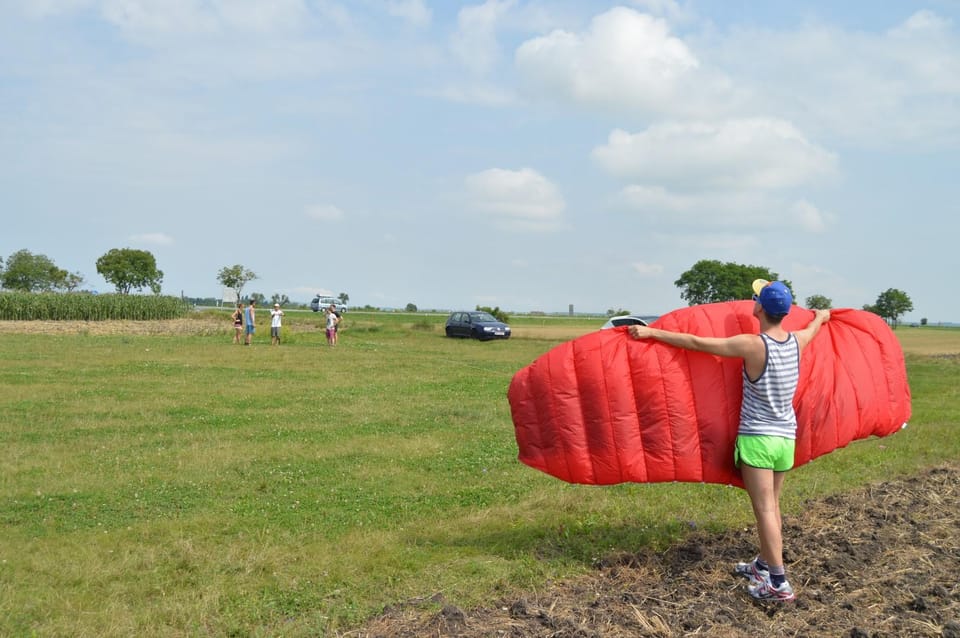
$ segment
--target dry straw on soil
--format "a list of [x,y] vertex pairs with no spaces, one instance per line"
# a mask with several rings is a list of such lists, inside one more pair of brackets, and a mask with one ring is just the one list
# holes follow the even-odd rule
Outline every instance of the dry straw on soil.
[[466,612],[448,604],[438,612],[428,610],[444,600],[442,596],[395,606],[360,630],[341,635],[353,638],[437,636],[467,638],[493,637],[610,638],[645,636],[666,638],[693,635],[732,638],[754,636],[938,636],[960,638],[960,534],[960,467],[941,467],[913,478],[871,486],[863,490],[810,503],[801,515],[785,519],[785,558],[798,598],[793,604],[758,603],[745,592],[745,580],[730,573],[734,562],[752,557],[757,533],[751,528],[718,535],[696,533],[664,553],[649,551],[611,556],[599,562],[592,573],[579,579],[550,584],[542,590],[492,602],[488,606]]

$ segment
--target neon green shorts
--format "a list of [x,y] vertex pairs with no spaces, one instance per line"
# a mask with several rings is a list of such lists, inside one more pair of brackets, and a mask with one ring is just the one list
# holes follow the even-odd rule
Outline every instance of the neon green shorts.
[[790,470],[794,462],[795,440],[777,436],[755,435],[738,435],[734,452],[734,460],[736,467],[740,467],[741,463],[761,469],[771,469],[778,472]]

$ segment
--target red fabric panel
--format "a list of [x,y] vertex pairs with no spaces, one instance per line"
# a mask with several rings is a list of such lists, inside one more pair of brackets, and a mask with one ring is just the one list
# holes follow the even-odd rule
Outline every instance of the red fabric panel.
[[[674,481],[707,482],[743,486],[732,460],[742,392],[742,361],[678,349],[657,342],[632,340],[624,327],[594,332],[555,348],[515,374],[508,392],[521,462],[571,483],[601,484]],[[892,434],[910,418],[910,396],[903,355],[895,336],[880,317],[864,311],[837,309],[802,355],[800,380],[795,400],[798,421],[796,462],[798,466],[860,438]],[[659,319],[654,326],[709,336],[725,336],[758,331],[758,323],[752,315],[753,301],[710,304],[677,310]],[[783,325],[788,330],[799,330],[812,319],[813,312],[795,306]]]

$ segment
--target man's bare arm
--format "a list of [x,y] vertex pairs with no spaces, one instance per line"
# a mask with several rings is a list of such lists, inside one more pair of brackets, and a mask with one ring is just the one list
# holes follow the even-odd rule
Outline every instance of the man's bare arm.
[[800,350],[804,349],[817,334],[824,322],[829,321],[830,317],[830,310],[815,310],[814,318],[811,321],[805,328],[794,333],[797,339]]
[[757,335],[743,334],[730,337],[706,337],[685,333],[668,331],[647,326],[635,326],[629,327],[629,333],[636,339],[653,339],[677,347],[685,349],[704,352],[720,356],[745,358],[762,346]]

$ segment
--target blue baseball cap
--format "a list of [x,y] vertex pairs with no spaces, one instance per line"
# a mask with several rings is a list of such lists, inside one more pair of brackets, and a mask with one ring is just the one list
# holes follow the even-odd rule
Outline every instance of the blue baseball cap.
[[759,303],[765,312],[772,317],[781,317],[788,314],[793,303],[792,295],[788,287],[782,281],[776,281],[770,282],[763,279],[756,279],[752,285],[754,293],[753,300]]

